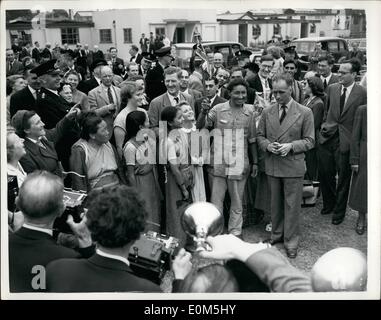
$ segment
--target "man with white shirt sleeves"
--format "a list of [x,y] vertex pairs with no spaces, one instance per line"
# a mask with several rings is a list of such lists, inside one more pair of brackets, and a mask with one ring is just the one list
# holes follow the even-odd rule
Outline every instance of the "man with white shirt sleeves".
[[[332,223],[336,225],[341,223],[345,217],[346,210],[351,177],[351,168],[349,162],[350,144],[355,114],[358,107],[367,103],[367,94],[366,89],[355,83],[356,76],[360,69],[360,65],[358,60],[354,59],[340,65],[339,73],[339,82],[328,87],[327,94],[326,103],[328,111],[325,122],[322,125],[319,136],[319,140],[318,157],[321,188],[323,199],[323,208],[320,214],[329,214],[333,212]],[[336,186],[336,174],[338,174],[338,180]]]
[[70,217],[68,222],[75,235],[78,237],[79,247],[78,251],[58,245],[53,237],[53,224],[56,218],[64,212],[65,208],[63,200],[63,185],[60,178],[52,174],[45,171],[36,171],[28,175],[21,187],[16,202],[24,215],[24,225],[16,232],[9,235],[9,270],[10,292],[37,292],[46,290],[46,277],[45,268],[49,262],[62,258],[72,258],[89,257],[94,253],[94,249],[90,234],[84,225],[84,221],[76,225]]

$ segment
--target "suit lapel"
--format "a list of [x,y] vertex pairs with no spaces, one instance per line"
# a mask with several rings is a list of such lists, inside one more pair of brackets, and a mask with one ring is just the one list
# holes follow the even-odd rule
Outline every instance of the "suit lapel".
[[102,86],[99,86],[98,92],[101,99],[102,98],[106,103],[107,104],[109,104],[109,100],[105,90],[104,90]]
[[[279,133],[277,138],[281,137],[295,122],[300,116],[300,112],[297,109],[295,105],[296,103],[297,102],[293,101],[290,106],[289,110],[287,112],[286,116],[283,121],[280,127]],[[278,115],[279,117],[279,112]]]
[[357,96],[357,88],[355,83],[354,86],[351,91],[349,96],[344,106],[344,107],[343,111],[341,115],[342,116],[348,111],[355,100]]
[[171,106],[171,103],[167,94],[168,93],[164,93],[163,96],[163,108],[168,107],[166,106]]
[[[274,132],[279,133],[280,132],[279,113],[278,105],[276,104],[274,104],[269,112],[270,116],[269,117],[269,124],[271,128],[270,131]],[[276,135],[279,136],[278,134]]]

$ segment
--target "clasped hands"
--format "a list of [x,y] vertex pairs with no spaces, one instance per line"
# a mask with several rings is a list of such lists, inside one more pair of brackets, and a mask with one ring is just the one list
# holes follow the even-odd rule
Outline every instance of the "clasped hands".
[[272,142],[267,146],[267,150],[271,153],[284,157],[291,151],[292,147],[292,143],[285,143],[281,144],[277,142]]

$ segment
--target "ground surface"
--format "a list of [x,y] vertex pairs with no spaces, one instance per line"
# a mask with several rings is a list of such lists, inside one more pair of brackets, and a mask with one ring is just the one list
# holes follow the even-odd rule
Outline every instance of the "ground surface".
[[[357,216],[357,212],[348,209],[346,217],[343,223],[339,225],[331,225],[331,215],[321,215],[322,201],[320,196],[315,207],[303,208],[300,217],[301,235],[298,252],[296,259],[289,259],[292,265],[308,275],[314,264],[320,256],[332,249],[340,247],[350,247],[358,249],[367,255],[367,232],[360,236],[355,231]],[[250,242],[256,242],[261,241],[270,237],[270,233],[265,231],[265,227],[269,220],[269,216],[265,216],[263,220],[260,224],[246,227],[243,232],[244,240]],[[164,279],[161,287],[165,293],[171,291],[172,274],[168,273]],[[195,267],[207,265],[210,261],[194,259],[194,263]],[[276,246],[285,256],[286,254],[282,244],[277,244]]]

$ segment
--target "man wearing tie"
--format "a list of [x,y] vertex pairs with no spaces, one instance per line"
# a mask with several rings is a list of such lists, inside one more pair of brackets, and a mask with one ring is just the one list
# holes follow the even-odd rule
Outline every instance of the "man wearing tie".
[[339,77],[336,75],[332,74],[331,70],[333,66],[335,61],[333,56],[331,55],[324,55],[319,58],[318,63],[318,70],[319,74],[324,86],[324,90],[326,94],[327,93],[329,84],[330,85],[336,83],[339,81]]
[[138,64],[140,64],[140,63],[142,59],[142,55],[139,53],[138,52],[139,50],[137,46],[136,45],[132,45],[130,50],[129,51],[130,56],[131,54],[130,62],[134,62]]
[[269,76],[274,64],[274,60],[272,56],[270,55],[266,55],[261,57],[261,60],[258,73],[253,79],[250,83],[250,86],[255,89],[255,91],[262,95],[262,98],[269,102],[270,101],[272,85],[272,81],[269,77]]
[[258,145],[265,154],[265,170],[270,185],[272,233],[268,241],[272,244],[283,242],[289,258],[296,258],[299,239],[299,216],[302,199],[303,178],[305,173],[304,153],[313,148],[315,139],[313,114],[310,108],[300,105],[291,98],[293,79],[290,74],[284,73],[274,76],[273,81],[273,92],[276,102],[268,108],[264,109],[258,126],[257,135]]
[[149,106],[148,114],[150,122],[150,126],[154,129],[158,137],[159,130],[159,124],[161,112],[165,107],[170,106],[177,106],[180,102],[185,101],[189,103],[194,111],[194,101],[192,96],[188,94],[184,93],[180,91],[180,80],[182,75],[182,71],[180,68],[172,67],[172,66],[165,69],[164,74],[164,81],[167,91],[163,94],[159,96],[152,100]]
[[116,116],[119,112],[120,104],[120,89],[112,84],[113,77],[113,73],[110,67],[106,66],[102,66],[100,71],[101,73],[101,84],[89,92],[88,96],[90,107],[95,113],[103,118],[107,124],[107,128],[111,136],[113,132],[113,122]]
[[121,75],[124,71],[124,63],[122,59],[118,57],[117,56],[118,51],[117,50],[115,47],[111,47],[110,50],[112,66],[112,70],[114,74],[119,75]]
[[28,86],[10,96],[10,116],[12,117],[19,110],[35,110],[35,106],[39,90],[41,89],[41,84],[36,74],[31,73],[31,69],[27,69],[24,73],[25,78],[28,84]]
[[14,53],[12,49],[7,49],[6,52],[6,63],[7,61],[6,68],[6,76],[8,76],[18,74],[22,74],[23,70],[23,64],[15,59],[15,57]]
[[[351,136],[356,111],[358,107],[367,103],[367,96],[366,89],[355,83],[356,76],[360,69],[360,65],[358,59],[354,59],[346,63],[340,65],[339,74],[339,82],[328,87],[326,104],[328,109],[326,120],[322,125],[319,136],[319,142],[318,155],[321,190],[323,198],[323,207],[321,214],[328,214],[333,213],[332,220],[332,224],[338,225],[344,220],[345,216],[350,185],[351,175],[351,169],[349,161]],[[336,186],[336,174],[338,174],[338,181]]]

